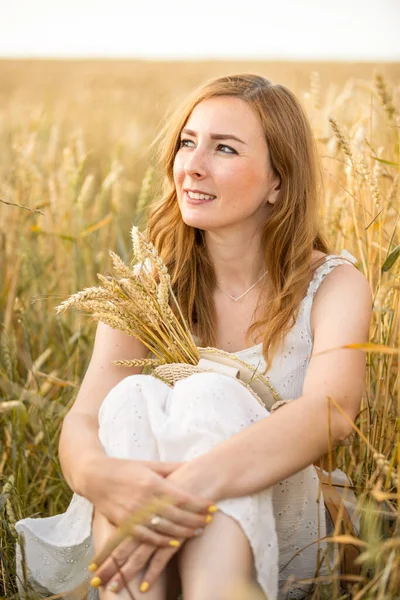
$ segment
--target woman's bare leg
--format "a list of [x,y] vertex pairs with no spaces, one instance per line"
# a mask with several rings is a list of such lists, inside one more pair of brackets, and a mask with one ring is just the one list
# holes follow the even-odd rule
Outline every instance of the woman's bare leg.
[[[235,520],[219,511],[214,517],[212,523],[208,525],[201,536],[188,540],[180,552],[178,559],[184,600],[232,600],[236,597],[246,598],[244,594],[237,594],[239,588],[243,591],[243,587],[254,585],[253,576],[253,554],[248,540],[239,524]],[[256,597],[265,598],[264,593]]]
[[[100,600],[131,600],[132,596],[136,600],[146,599],[147,600],[166,600],[167,596],[166,587],[166,573],[162,573],[160,577],[146,593],[140,593],[139,586],[142,581],[144,573],[140,572],[137,576],[130,581],[129,586],[130,596],[127,590],[122,590],[117,594],[106,590],[100,587],[99,590]],[[95,511],[92,523],[92,533],[96,552],[102,547],[115,530],[115,529],[103,515]]]

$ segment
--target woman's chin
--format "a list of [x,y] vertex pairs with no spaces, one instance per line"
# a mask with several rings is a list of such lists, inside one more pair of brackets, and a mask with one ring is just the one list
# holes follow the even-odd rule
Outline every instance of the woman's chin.
[[181,207],[181,216],[184,223],[189,226],[195,228],[208,231],[224,228],[232,224],[226,215],[217,214],[220,211],[210,211],[206,210],[202,207],[203,210],[196,210],[187,209],[187,207]]
[[206,219],[182,219],[185,224],[196,229],[202,229],[206,230],[209,228],[209,224]]
[[182,219],[186,225],[195,228],[205,230],[212,228],[212,220],[205,217],[195,215],[191,215],[183,214]]

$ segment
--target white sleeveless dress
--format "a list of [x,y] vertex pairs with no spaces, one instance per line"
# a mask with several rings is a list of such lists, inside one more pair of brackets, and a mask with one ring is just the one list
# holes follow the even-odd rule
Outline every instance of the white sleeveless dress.
[[[111,390],[102,403],[99,413],[99,437],[107,453],[115,457],[146,460],[186,461],[206,452],[235,433],[268,416],[269,412],[258,403],[251,393],[233,378],[217,373],[200,373],[178,382],[173,389],[151,375],[135,375],[127,377]],[[254,556],[254,576],[269,600],[303,598],[308,590],[307,586],[291,588],[287,593],[284,588],[288,578],[301,579],[315,576],[318,549],[325,546],[316,542],[327,534],[324,503],[319,500],[319,483],[314,467],[309,467],[268,489],[250,496],[224,500],[217,503],[220,510],[236,520],[249,540]],[[91,536],[92,503],[75,493],[67,510],[64,514],[40,519],[25,518],[16,523],[16,530],[25,535],[25,551],[30,585],[40,593],[61,593],[71,590],[91,578],[87,568],[94,554]],[[297,321],[286,336],[282,349],[274,358],[271,368],[266,375],[282,399],[289,400],[300,396],[313,345],[310,323],[310,315],[314,295],[326,275],[337,265],[353,263],[357,260],[344,249],[340,256],[329,255],[316,271],[301,304]],[[233,354],[262,371],[265,367],[261,343],[253,347]],[[22,579],[21,554],[17,546],[17,569]],[[97,598],[96,590],[90,589],[88,598]]]

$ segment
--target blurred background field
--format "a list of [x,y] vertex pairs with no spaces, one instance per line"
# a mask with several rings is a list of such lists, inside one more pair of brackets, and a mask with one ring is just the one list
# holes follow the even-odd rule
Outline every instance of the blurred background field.
[[[261,62],[52,61],[4,60],[0,62],[0,570],[0,598],[17,598],[14,567],[14,521],[24,516],[49,515],[65,510],[71,494],[63,480],[57,458],[57,442],[62,418],[73,401],[90,358],[95,325],[76,313],[55,316],[54,307],[71,293],[96,283],[96,274],[110,270],[108,248],[130,261],[130,224],[144,223],[146,206],[157,193],[160,175],[154,167],[151,144],[168,110],[173,109],[191,88],[210,77],[235,72],[256,72],[295,91],[305,107],[316,135],[325,177],[325,189],[321,217],[332,252],[348,249],[359,261],[359,266],[370,282],[375,299],[370,341],[399,349],[399,256],[400,64]],[[361,432],[351,447],[337,451],[339,463],[351,476],[360,502],[362,532],[359,582],[342,597],[335,582],[329,598],[400,598],[400,547],[397,493],[400,386],[397,353],[369,353],[367,389],[357,424]],[[334,568],[331,581],[337,582],[338,568]]]

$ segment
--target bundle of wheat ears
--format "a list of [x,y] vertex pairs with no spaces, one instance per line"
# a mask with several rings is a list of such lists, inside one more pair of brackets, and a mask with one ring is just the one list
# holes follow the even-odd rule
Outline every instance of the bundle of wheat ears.
[[[90,313],[93,318],[140,340],[148,349],[152,356],[145,359],[119,360],[113,362],[118,366],[137,367],[148,367],[153,375],[172,386],[179,380],[199,371],[213,371],[218,363],[217,370],[235,377],[253,394],[259,403],[270,409],[278,403],[282,403],[281,399],[266,377],[251,365],[231,354],[215,348],[201,348],[197,347],[173,291],[167,268],[154,247],[137,228],[133,226],[132,233],[134,268],[128,267],[116,253],[110,251],[116,277],[97,274],[102,286],[87,288],[71,296],[56,308],[57,314],[72,307]],[[176,313],[171,309],[171,300],[175,303]]]
[[[117,276],[106,276],[97,274],[102,286],[87,288],[71,296],[55,308],[58,314],[72,307],[90,313],[93,318],[140,340],[156,358],[124,360],[115,361],[116,365],[134,367],[155,367],[162,364],[179,363],[186,363],[190,365],[197,365],[200,355],[187,324],[181,312],[171,286],[169,274],[165,265],[154,247],[137,228],[133,226],[132,233],[134,268],[128,267],[116,253],[110,251],[114,270]],[[170,305],[170,298],[175,302],[179,318],[175,314]]]

